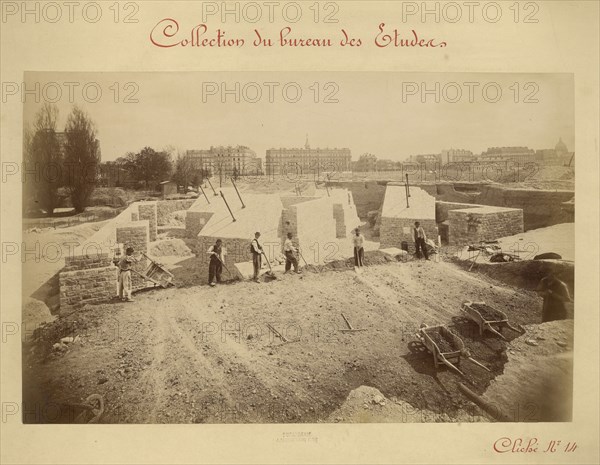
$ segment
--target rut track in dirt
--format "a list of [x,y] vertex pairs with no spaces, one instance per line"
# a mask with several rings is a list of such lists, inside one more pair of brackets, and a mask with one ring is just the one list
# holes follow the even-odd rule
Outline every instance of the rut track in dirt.
[[[33,383],[50,396],[81,400],[94,391],[105,396],[108,402],[107,422],[179,423],[294,422],[316,422],[326,418],[345,400],[350,391],[362,385],[374,386],[387,397],[397,397],[418,408],[453,414],[465,409],[468,402],[458,391],[457,383],[463,381],[445,368],[434,370],[432,357],[414,337],[420,323],[449,325],[463,340],[473,356],[491,369],[491,374],[467,362],[460,364],[473,389],[481,393],[493,378],[504,370],[506,343],[490,335],[479,336],[477,325],[465,320],[459,308],[464,300],[482,301],[504,312],[517,323],[539,322],[542,304],[536,295],[484,281],[446,262],[396,262],[364,268],[360,275],[348,272],[280,276],[276,281],[260,284],[245,282],[211,288],[204,286],[150,291],[138,294],[135,303],[91,306],[76,317],[81,321],[94,315],[101,331],[109,316],[117,316],[122,326],[136,325],[136,332],[111,344],[101,337],[102,331],[87,335],[65,354],[34,365],[39,375]],[[350,334],[339,330],[346,327],[340,313],[345,314],[354,327],[366,330]],[[284,344],[268,330],[270,324],[293,342]]]

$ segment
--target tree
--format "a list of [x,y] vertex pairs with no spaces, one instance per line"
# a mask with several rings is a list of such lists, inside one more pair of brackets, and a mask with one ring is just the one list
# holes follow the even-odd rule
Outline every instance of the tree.
[[179,153],[176,160],[175,165],[175,170],[173,175],[173,179],[178,185],[182,185],[186,191],[191,181],[194,179],[194,174],[195,172],[193,160],[188,156],[184,154]]
[[237,181],[239,177],[239,171],[236,165],[234,165],[232,176],[235,182],[236,181]]
[[149,147],[145,147],[138,153],[127,153],[125,157],[125,166],[133,179],[144,182],[147,189],[151,182],[159,182],[170,178],[172,170],[172,163],[170,154],[163,151],[158,153],[153,149]]
[[66,175],[64,180],[74,208],[77,213],[83,212],[88,205],[89,199],[95,188],[97,182],[98,168],[100,161],[100,151],[94,123],[83,110],[75,106],[68,117],[65,129],[65,144],[64,148],[65,156],[65,171]]
[[58,191],[62,184],[63,173],[61,148],[56,131],[56,127],[58,116],[58,107],[46,102],[35,116],[34,133],[31,138],[29,147],[24,154],[25,159],[24,170],[27,174],[25,178],[26,183],[30,183],[31,189],[27,189],[32,193],[35,202],[51,217],[61,201]]

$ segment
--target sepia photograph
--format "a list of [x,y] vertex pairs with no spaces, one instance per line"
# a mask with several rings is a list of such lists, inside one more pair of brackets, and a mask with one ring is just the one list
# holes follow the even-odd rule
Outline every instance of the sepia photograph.
[[206,464],[595,464],[600,463],[599,343],[600,2],[585,0],[422,1],[386,0],[205,1],[201,0],[22,1],[0,0],[0,461],[1,465]]
[[573,375],[575,169],[574,84],[572,74],[343,72],[335,73],[73,73],[26,72],[23,89],[32,95],[23,102],[23,212],[22,323],[24,331],[22,367],[24,423],[192,424],[197,423],[392,423],[569,422],[572,418]]

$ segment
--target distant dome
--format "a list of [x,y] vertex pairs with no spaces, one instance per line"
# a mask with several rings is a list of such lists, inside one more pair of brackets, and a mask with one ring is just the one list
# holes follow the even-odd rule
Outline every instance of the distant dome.
[[555,147],[555,151],[559,153],[567,153],[568,151],[566,144],[562,141],[562,138],[559,138],[559,140]]

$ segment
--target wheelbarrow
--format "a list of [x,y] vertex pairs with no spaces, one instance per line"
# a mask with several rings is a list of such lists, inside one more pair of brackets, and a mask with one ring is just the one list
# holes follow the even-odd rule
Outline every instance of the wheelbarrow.
[[485,302],[475,302],[467,301],[462,304],[461,309],[468,317],[478,325],[480,337],[486,329],[504,340],[507,340],[501,332],[504,327],[506,327],[522,335],[526,331],[516,328],[509,323],[507,315],[503,312],[487,305]]
[[163,265],[155,261],[143,252],[141,254],[149,260],[150,264],[144,272],[141,272],[132,268],[132,271],[143,279],[152,282],[156,286],[160,286],[164,288],[171,286],[176,286],[173,282],[174,275],[172,273],[165,269]]
[[489,369],[471,357],[461,338],[459,337],[443,325],[429,326],[422,324],[416,336],[433,355],[434,366],[437,371],[438,365],[444,365],[464,377],[464,373],[459,369],[461,357],[463,357],[489,372]]

